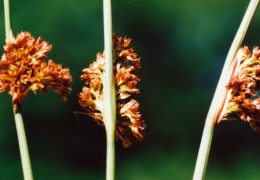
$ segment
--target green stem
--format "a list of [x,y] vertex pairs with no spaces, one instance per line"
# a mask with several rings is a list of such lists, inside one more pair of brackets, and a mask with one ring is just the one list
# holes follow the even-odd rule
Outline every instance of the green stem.
[[26,137],[24,127],[22,115],[19,109],[17,108],[15,108],[13,109],[14,113],[15,121],[17,132],[19,145],[21,158],[22,162],[22,166],[23,170],[24,180],[33,180],[33,177],[31,167],[30,159],[28,150]]
[[10,18],[10,11],[9,4],[9,0],[4,0],[4,8],[5,22],[5,26],[6,40],[9,40],[11,35],[11,31]]
[[[33,177],[31,167],[30,159],[28,150],[26,137],[24,128],[22,115],[19,108],[15,107],[13,109],[15,121],[17,132],[18,140],[20,151],[21,158],[23,171],[24,179],[25,180],[33,180]],[[4,0],[4,5],[5,23],[6,41],[8,41],[10,40],[12,35],[10,19],[9,0]]]
[[108,136],[107,137],[107,154],[106,171],[106,180],[114,180],[115,178],[115,140],[114,136],[110,136],[112,135]]
[[104,40],[105,50],[105,79],[103,92],[104,96],[104,121],[106,130],[107,138],[107,152],[106,175],[106,179],[109,180],[113,180],[115,175],[115,140],[115,134],[116,112],[116,104],[115,89],[115,85],[113,71],[113,63],[112,40],[112,20],[111,1],[109,0],[103,0],[103,7],[104,29],[104,36],[105,42]]
[[193,180],[199,180],[204,179],[208,158],[209,153],[212,139],[215,122],[219,115],[219,108],[223,107],[223,103],[225,99],[227,91],[225,87],[226,83],[228,83],[230,77],[228,76],[232,70],[232,66],[235,55],[239,48],[241,44],[254,14],[259,3],[259,0],[251,0],[248,7],[246,12],[231,46],[227,56],[215,93],[211,104],[209,110],[206,120],[203,132],[200,146],[196,164],[194,173]]

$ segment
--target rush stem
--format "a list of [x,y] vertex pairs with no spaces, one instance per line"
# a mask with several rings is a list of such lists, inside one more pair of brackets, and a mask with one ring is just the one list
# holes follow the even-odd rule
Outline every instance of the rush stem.
[[[33,180],[33,177],[31,167],[30,159],[28,150],[26,137],[24,127],[22,115],[19,108],[13,106],[13,109],[16,127],[18,139],[19,146],[21,159],[22,163],[23,174],[24,176],[24,180]],[[12,35],[10,19],[10,9],[9,0],[4,0],[4,9],[5,21],[5,25],[6,41],[8,41],[10,40]]]
[[15,121],[17,133],[19,146],[21,158],[22,164],[23,173],[24,177],[24,180],[33,180],[33,175],[32,173],[30,160],[26,137],[23,121],[22,115],[19,109],[18,108],[14,108],[13,110],[14,112]]
[[105,57],[105,78],[103,91],[104,99],[104,122],[106,130],[107,138],[107,150],[106,171],[106,180],[114,180],[115,176],[115,137],[116,115],[116,104],[115,89],[115,85],[113,71],[112,37],[112,19],[111,0],[103,0],[103,8],[104,30],[104,35]]
[[[220,121],[223,117],[225,113],[225,111],[226,109],[230,98],[231,90],[228,90],[226,87],[224,91],[222,100],[219,102],[221,102],[220,107],[216,114],[216,116],[214,120],[213,125],[216,126]],[[235,74],[236,73],[239,66],[238,64],[238,60],[236,58],[232,63],[231,69],[230,69],[229,73],[225,87],[228,85],[229,85],[232,78]]]
[[4,8],[5,22],[5,26],[6,40],[9,40],[10,38],[11,32],[10,17],[10,11],[9,0],[4,0]]
[[[227,101],[227,90],[225,86],[230,80],[230,75],[234,68],[235,63],[233,62],[235,55],[239,48],[243,40],[249,25],[256,10],[260,0],[251,0],[249,4],[245,14],[239,28],[233,41],[227,56],[225,62],[218,84],[210,106],[209,111],[207,115],[204,127],[200,146],[193,176],[193,180],[200,180],[204,179],[206,169],[207,165],[208,157],[210,150],[211,143],[215,124],[218,120],[225,104],[225,101]],[[231,68],[233,64],[233,69]]]

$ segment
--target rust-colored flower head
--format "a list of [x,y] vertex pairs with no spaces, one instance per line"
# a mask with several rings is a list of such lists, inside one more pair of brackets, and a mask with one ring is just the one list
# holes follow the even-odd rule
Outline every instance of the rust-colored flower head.
[[260,50],[257,46],[253,49],[253,53],[251,54],[249,49],[245,46],[239,50],[236,56],[237,66],[233,75],[231,78],[230,82],[227,86],[229,93],[229,98],[228,102],[227,107],[224,114],[221,118],[219,122],[223,120],[228,120],[239,119],[239,118],[250,123],[251,127],[256,131],[260,133],[260,98],[258,92],[260,89]]
[[46,94],[48,92],[47,87],[51,88],[53,91],[58,92],[64,101],[66,101],[65,95],[70,93],[71,89],[70,84],[72,80],[69,71],[69,69],[65,68],[63,69],[61,65],[55,63],[50,59],[47,64],[44,60],[47,56],[47,53],[51,50],[51,46],[47,42],[43,41],[40,36],[37,40],[33,38],[29,32],[21,32],[16,38],[12,37],[9,41],[7,41],[4,47],[5,52],[2,56],[0,63],[0,92],[2,92],[9,88],[9,94],[12,95],[13,103],[13,108],[21,108],[21,104],[23,100],[27,93],[31,90],[36,93],[37,89]]
[[[140,79],[135,75],[136,71],[140,68],[140,60],[131,48],[127,48],[132,40],[128,38],[119,38],[113,35],[113,53],[114,75],[115,81],[117,110],[116,131],[116,139],[121,140],[124,147],[130,146],[142,140],[144,135],[144,130],[146,126],[144,122],[141,118],[141,115],[139,111],[139,103],[135,100],[130,98],[131,94],[140,92],[136,85]],[[104,125],[103,118],[103,88],[105,65],[105,55],[98,53],[97,56],[97,60],[91,64],[88,68],[83,69],[84,74],[80,77],[85,80],[86,87],[83,87],[82,91],[79,95],[79,102],[86,110],[88,115],[95,119],[99,125]]]

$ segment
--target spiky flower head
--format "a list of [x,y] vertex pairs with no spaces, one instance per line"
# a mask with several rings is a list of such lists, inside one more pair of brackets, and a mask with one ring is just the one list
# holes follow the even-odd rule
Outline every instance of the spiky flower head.
[[61,65],[55,63],[50,59],[47,64],[44,59],[47,57],[47,53],[53,48],[46,42],[42,40],[40,36],[37,40],[33,38],[29,32],[22,32],[15,38],[12,36],[10,40],[5,43],[4,50],[5,52],[2,56],[0,63],[0,92],[2,92],[9,88],[9,93],[12,97],[13,101],[13,108],[20,108],[23,100],[27,93],[31,90],[36,93],[37,89],[46,94],[48,92],[47,87],[51,88],[53,91],[58,92],[63,100],[66,101],[65,95],[70,93],[71,89],[70,84],[72,80],[69,71],[69,69],[65,68],[63,69]]
[[260,99],[259,95],[260,85],[260,49],[257,47],[254,48],[251,55],[250,51],[246,45],[238,51],[235,59],[237,66],[231,79],[229,84],[226,86],[229,91],[228,102],[226,110],[224,110],[223,117],[220,118],[219,122],[226,120],[241,119],[250,123],[251,127],[256,131],[260,133]]
[[[117,111],[116,128],[116,139],[121,140],[124,147],[130,146],[142,140],[144,135],[145,124],[141,117],[139,110],[139,103],[135,100],[130,98],[131,94],[135,93],[135,94],[139,93],[139,89],[135,87],[140,79],[135,73],[140,67],[140,60],[131,48],[128,47],[132,39],[126,38],[116,37],[116,35],[113,35],[113,67],[115,82]],[[103,118],[103,84],[105,77],[105,54],[97,53],[97,60],[91,64],[88,68],[83,69],[84,74],[80,77],[85,80],[86,85],[82,90],[78,97],[80,97],[79,102],[86,110],[88,115],[95,119],[98,124],[104,125]]]

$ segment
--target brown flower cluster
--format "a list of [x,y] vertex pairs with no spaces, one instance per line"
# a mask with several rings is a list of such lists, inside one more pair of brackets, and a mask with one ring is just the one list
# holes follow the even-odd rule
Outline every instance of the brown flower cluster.
[[23,100],[27,93],[31,90],[36,93],[37,89],[46,94],[48,92],[47,87],[51,88],[53,91],[58,92],[64,101],[66,101],[65,95],[70,93],[71,89],[70,84],[72,80],[68,68],[63,69],[61,65],[55,63],[50,59],[47,64],[44,60],[47,56],[47,53],[51,50],[51,46],[47,42],[43,41],[40,36],[36,41],[29,32],[21,32],[16,38],[12,37],[9,41],[7,41],[4,47],[5,52],[2,56],[0,63],[0,92],[2,92],[9,88],[9,94],[11,94],[13,99],[13,108],[21,108],[21,104]]
[[[139,104],[136,100],[130,99],[131,93],[139,93],[139,90],[136,85],[140,79],[135,75],[136,71],[140,68],[140,60],[131,48],[127,48],[132,40],[128,38],[119,38],[113,35],[113,52],[114,76],[115,80],[117,112],[116,129],[116,140],[120,139],[122,142],[124,147],[130,146],[141,141],[144,135],[145,124],[141,117],[139,110]],[[80,97],[79,102],[86,110],[88,115],[92,117],[96,120],[99,125],[104,125],[103,118],[103,94],[102,92],[103,88],[105,65],[105,55],[98,53],[97,56],[97,60],[91,64],[88,68],[83,69],[84,74],[80,77],[86,80],[85,82],[86,86],[82,90],[78,97]]]
[[220,121],[223,120],[231,120],[239,118],[250,123],[251,127],[256,131],[260,133],[260,98],[258,92],[260,89],[260,50],[257,46],[253,49],[252,56],[249,49],[245,46],[239,50],[236,56],[237,66],[234,74],[232,77],[230,82],[227,87],[229,90],[229,101],[227,105],[227,108],[223,117]]

